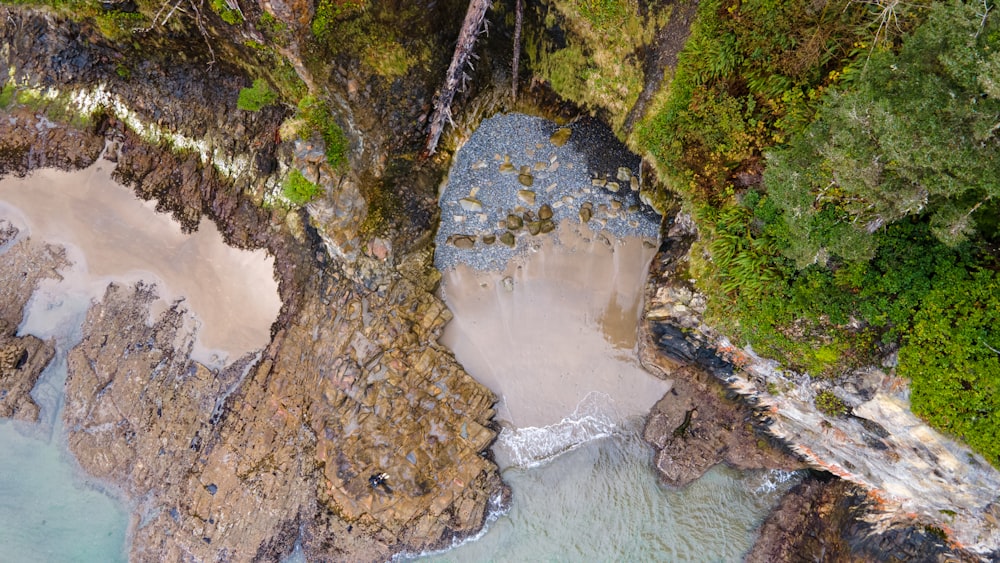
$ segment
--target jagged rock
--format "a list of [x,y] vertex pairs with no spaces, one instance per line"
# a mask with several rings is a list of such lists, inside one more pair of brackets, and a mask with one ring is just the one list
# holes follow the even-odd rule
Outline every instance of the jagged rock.
[[0,417],[10,417],[22,420],[34,421],[38,420],[39,408],[30,394],[42,372],[54,355],[54,345],[31,335],[16,336],[15,332],[22,321],[25,307],[41,280],[60,277],[57,270],[68,265],[64,250],[60,247],[35,243],[30,239],[21,239],[0,255]]
[[983,561],[980,557],[950,545],[935,535],[932,529],[911,520],[902,519],[888,524],[875,525],[869,522],[869,513],[879,510],[862,488],[845,481],[821,476],[809,476],[786,494],[764,523],[752,550],[744,560],[748,563],[764,563],[801,560],[804,554],[821,554],[824,561],[904,561],[972,563]]
[[542,220],[547,220],[553,218],[553,212],[552,207],[548,204],[543,204],[538,211],[538,218]]
[[657,449],[654,464],[663,480],[674,486],[683,486],[698,478],[711,468],[720,463],[743,469],[777,468],[786,469],[797,469],[805,466],[769,440],[767,436],[744,422],[750,415],[750,408],[735,401],[720,398],[712,387],[713,383],[709,377],[691,368],[671,371],[672,388],[651,410],[643,432],[644,439]]
[[518,199],[527,205],[535,205],[536,195],[534,191],[528,190],[519,190],[517,194]]
[[508,214],[506,221],[507,229],[511,231],[515,231],[519,230],[523,227],[524,223],[523,219],[519,216],[515,214]]

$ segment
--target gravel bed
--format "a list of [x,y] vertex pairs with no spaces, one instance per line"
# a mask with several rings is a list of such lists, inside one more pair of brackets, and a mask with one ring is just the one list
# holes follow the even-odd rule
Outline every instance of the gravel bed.
[[[521,114],[499,114],[484,121],[456,156],[440,198],[441,220],[436,238],[435,266],[443,270],[462,262],[481,270],[502,270],[509,260],[541,242],[541,237],[556,236],[555,226],[564,221],[580,222],[589,215],[588,227],[611,238],[634,236],[657,239],[660,217],[639,197],[639,159],[616,140],[604,126],[591,120],[560,127],[551,121]],[[518,217],[508,224],[511,213]],[[545,220],[548,210],[552,216]],[[533,235],[528,230],[540,231]]]

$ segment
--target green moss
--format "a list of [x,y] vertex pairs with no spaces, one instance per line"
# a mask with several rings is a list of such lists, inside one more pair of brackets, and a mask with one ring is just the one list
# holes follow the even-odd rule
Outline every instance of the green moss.
[[317,132],[322,138],[326,146],[326,157],[329,165],[335,169],[340,169],[347,164],[347,153],[349,149],[349,143],[347,137],[335,120],[332,113],[324,102],[312,96],[306,96],[300,102],[298,107],[300,116],[311,131]]
[[391,80],[404,76],[416,65],[426,65],[432,56],[432,44],[427,37],[415,36],[404,42],[400,34],[400,25],[406,25],[407,21],[419,21],[422,15],[419,7],[393,8],[383,3],[371,3],[365,0],[320,0],[310,28],[318,43],[334,55],[356,57],[366,69],[384,78]]
[[238,25],[242,24],[244,20],[242,14],[238,11],[230,8],[225,0],[211,0],[211,7],[221,18],[225,22],[230,25]]
[[100,33],[109,39],[116,41],[122,40],[132,35],[133,33],[150,25],[150,21],[143,14],[136,12],[126,12],[115,10],[103,11],[94,17],[94,22]]
[[5,109],[11,106],[15,98],[15,88],[14,83],[11,81],[6,83],[0,91],[0,109]]
[[61,123],[65,123],[80,129],[89,127],[92,123],[91,115],[82,113],[73,105],[68,95],[64,94],[53,95],[34,88],[25,88],[17,89],[10,81],[0,93],[0,102],[6,101],[6,106],[0,103],[0,107],[9,107],[13,102],[28,107],[35,111],[44,115],[50,120]]
[[237,102],[237,107],[242,110],[251,111],[258,111],[265,106],[270,105],[277,101],[278,96],[263,79],[255,79],[251,88],[244,88],[240,90]]
[[380,41],[375,41],[366,46],[362,54],[362,62],[376,73],[386,78],[391,79],[404,76],[417,61],[418,56],[405,48],[400,42],[387,38]]
[[259,26],[261,30],[273,36],[280,35],[288,32],[289,30],[287,24],[278,20],[266,11],[261,14],[259,21]]
[[303,205],[311,201],[317,197],[322,193],[322,189],[316,184],[307,179],[296,169],[292,169],[288,176],[282,184],[282,193],[288,200],[298,205]]
[[614,129],[621,135],[625,118],[638,99],[643,87],[643,70],[638,53],[642,47],[650,42],[656,29],[670,12],[670,8],[658,8],[640,16],[637,4],[629,1],[611,0],[557,0],[544,15],[545,25],[551,28],[559,27],[564,34],[565,41],[556,48],[545,32],[537,36],[528,35],[525,39],[526,49],[533,71],[540,77],[548,81],[560,96],[593,109],[605,110]]

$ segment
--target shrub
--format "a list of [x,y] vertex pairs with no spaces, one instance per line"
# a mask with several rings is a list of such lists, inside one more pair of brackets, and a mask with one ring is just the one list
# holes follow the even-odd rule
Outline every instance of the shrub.
[[827,390],[822,390],[816,396],[814,401],[815,407],[828,416],[837,417],[848,414],[849,410],[847,405],[831,391]]
[[1000,280],[993,270],[979,269],[970,273],[954,269],[940,280],[932,291],[928,292],[899,353],[898,374],[911,380],[912,411],[937,428],[962,439],[994,465],[1000,468],[1000,344]]
[[237,102],[237,107],[242,110],[251,111],[258,111],[265,106],[272,104],[277,101],[278,96],[263,79],[256,79],[253,83],[252,87],[240,89],[239,96]]

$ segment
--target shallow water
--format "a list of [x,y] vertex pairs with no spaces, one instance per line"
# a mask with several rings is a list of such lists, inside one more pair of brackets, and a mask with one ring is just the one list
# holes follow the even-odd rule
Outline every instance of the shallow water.
[[141,279],[158,283],[160,296],[168,301],[183,297],[202,325],[194,357],[204,363],[220,365],[267,344],[271,324],[281,309],[273,269],[273,259],[263,251],[243,251],[227,246],[213,223],[205,218],[196,233],[184,234],[178,224],[165,214],[155,212],[154,203],[141,201],[130,191],[111,180],[111,163],[100,161],[88,169],[69,172],[47,169],[38,170],[24,178],[7,177],[0,182],[0,214],[28,231],[33,240],[65,245],[77,272],[86,272],[61,284],[71,293],[82,292],[85,284],[94,298],[100,298],[110,279],[129,281]]
[[0,214],[21,229],[20,237],[64,245],[72,265],[60,271],[63,279],[43,281],[26,307],[19,334],[31,334],[56,341],[56,354],[31,393],[41,409],[40,424],[0,421],[0,561],[125,561],[129,517],[122,501],[89,485],[66,449],[61,419],[68,350],[80,340],[80,328],[91,302],[103,296],[107,284],[114,281],[129,283],[141,280],[155,283],[162,300],[153,306],[162,310],[169,302],[182,297],[192,313],[188,321],[201,327],[195,347],[195,358],[217,368],[268,343],[270,327],[280,308],[272,261],[263,251],[249,252],[227,247],[212,223],[203,220],[198,232],[187,236],[174,221],[111,180],[109,163],[101,162],[89,169],[72,172],[40,170],[25,178],[0,179]]
[[121,503],[86,484],[75,471],[71,460],[67,460],[65,450],[47,438],[24,435],[16,429],[12,421],[0,421],[0,543],[0,560],[22,563],[68,561],[93,562],[126,561],[126,535],[128,517]]
[[425,559],[433,561],[737,561],[752,547],[756,530],[779,497],[795,480],[791,474],[772,472],[739,472],[719,466],[685,489],[675,490],[660,485],[652,467],[652,450],[640,437],[643,416],[671,386],[644,371],[637,361],[636,334],[645,274],[653,251],[636,238],[604,243],[588,230],[575,227],[558,230],[560,245],[553,238],[503,272],[482,272],[460,267],[445,273],[441,291],[455,316],[441,338],[471,374],[501,396],[497,417],[503,428],[492,450],[514,495],[510,513],[499,516],[479,539]]
[[513,504],[509,513],[498,518],[483,537],[440,554],[424,557],[422,561],[458,562],[587,561],[739,561],[755,540],[755,531],[778,498],[793,482],[791,475],[774,472],[739,472],[718,466],[685,489],[673,490],[661,486],[650,469],[651,452],[635,431],[622,430],[614,435],[594,440],[537,468],[508,468],[502,475],[513,491]]

